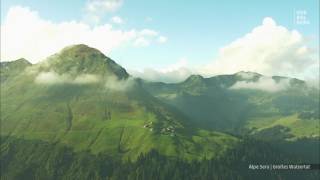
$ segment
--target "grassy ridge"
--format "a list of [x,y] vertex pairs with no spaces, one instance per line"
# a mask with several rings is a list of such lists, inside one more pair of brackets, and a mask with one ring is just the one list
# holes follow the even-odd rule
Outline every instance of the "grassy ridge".
[[134,82],[130,88],[123,90],[114,90],[106,88],[103,79],[97,83],[81,85],[64,83],[60,84],[37,84],[35,79],[39,73],[31,74],[23,73],[15,77],[15,81],[7,81],[1,88],[1,125],[1,134],[27,139],[36,139],[54,143],[60,143],[71,147],[76,151],[89,151],[95,154],[104,153],[117,157],[136,159],[140,153],[146,153],[154,148],[164,155],[180,157],[186,159],[200,159],[218,156],[238,142],[237,138],[224,134],[200,130],[188,124],[188,119],[175,109],[166,105],[150,95],[140,87],[139,82]]
[[231,75],[221,75],[208,78],[204,78],[200,76],[191,76],[186,80],[180,83],[172,84],[147,82],[143,81],[144,88],[153,95],[163,101],[175,107],[192,120],[194,124],[204,129],[220,131],[226,131],[235,134],[241,134],[251,132],[254,137],[254,132],[271,130],[275,133],[281,134],[281,132],[275,132],[283,128],[272,128],[275,127],[284,127],[291,139],[295,139],[303,137],[320,137],[318,130],[320,118],[319,115],[319,90],[311,87],[307,86],[305,82],[295,79],[283,77],[271,77],[277,83],[281,79],[289,83],[285,89],[275,92],[271,92],[266,90],[252,89],[235,89],[231,87],[238,82],[244,83],[252,83],[257,81],[263,75],[255,74],[251,79],[243,79],[238,73]]

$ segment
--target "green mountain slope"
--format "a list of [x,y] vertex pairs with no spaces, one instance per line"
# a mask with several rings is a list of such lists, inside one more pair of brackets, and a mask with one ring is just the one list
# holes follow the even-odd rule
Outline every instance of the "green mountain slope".
[[208,78],[204,78],[198,75],[192,75],[182,83],[171,84],[143,81],[143,86],[153,95],[163,101],[175,107],[188,116],[197,125],[202,128],[229,132],[237,134],[263,134],[267,132],[266,136],[274,135],[274,138],[287,139],[294,139],[304,137],[319,137],[319,90],[307,86],[305,82],[297,79],[276,76],[268,77],[255,73],[247,72],[240,72],[232,75],[221,75]]
[[319,93],[317,89],[308,87],[304,81],[280,76],[267,77],[257,73],[241,72],[230,75],[221,75],[207,78],[197,75],[193,75],[183,82],[170,84],[158,82],[149,82],[131,77],[125,69],[97,50],[85,45],[73,45],[37,64],[31,64],[25,59],[9,62],[1,62],[0,70],[1,74],[0,105],[1,140],[0,147],[1,179],[165,179],[319,179],[319,171],[248,171],[249,164],[266,164],[319,163]]
[[82,73],[91,74],[98,74],[104,76],[115,76],[119,79],[125,79],[129,77],[129,76],[125,69],[117,64],[112,60],[96,49],[95,49],[83,44],[78,44],[80,45],[75,45],[67,47],[63,49],[58,53],[51,56],[46,60],[46,64],[42,63],[41,70],[44,71],[52,70],[60,74],[67,73],[74,76]]
[[89,151],[95,154],[100,153],[106,153],[115,157],[119,157],[135,159],[141,153],[145,153],[153,149],[158,150],[161,154],[189,159],[198,159],[218,156],[238,142],[238,138],[222,133],[203,130],[191,126],[187,117],[174,108],[163,103],[143,89],[140,82],[129,76],[123,68],[97,50],[84,45],[75,45],[64,49],[43,62],[30,66],[19,73],[12,75],[13,81],[8,80],[1,87],[1,135],[8,135],[20,138],[34,140],[42,140],[52,143],[62,144],[72,147],[76,151]]
[[31,66],[31,63],[27,61],[28,60],[22,58],[11,62],[1,62],[0,67],[0,82],[3,83],[11,78],[15,77],[18,74],[22,71],[29,66]]

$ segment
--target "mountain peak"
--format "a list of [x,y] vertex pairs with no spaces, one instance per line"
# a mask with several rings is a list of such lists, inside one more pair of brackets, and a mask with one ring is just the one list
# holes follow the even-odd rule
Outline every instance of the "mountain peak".
[[15,67],[25,67],[31,65],[32,65],[29,61],[24,58],[22,58],[12,61],[1,62],[1,67],[6,67],[10,66]]
[[240,75],[238,76],[245,75],[257,76],[261,76],[261,74],[255,72],[249,71],[240,71],[234,74],[236,75]]
[[258,73],[249,71],[241,71],[234,74],[234,75],[240,79],[241,80],[254,80],[259,79],[262,75]]
[[276,82],[278,83],[282,81],[286,81],[287,80],[292,87],[301,87],[306,86],[306,82],[302,80],[295,78],[286,77],[282,76],[272,76],[271,78]]
[[27,64],[31,65],[31,63],[27,60],[24,58],[20,58],[16,60],[13,62],[24,63],[22,64]]
[[74,45],[71,45],[66,47],[62,49],[60,53],[65,55],[76,54],[80,55],[81,54],[98,54],[103,55],[99,50],[88,46],[84,44],[78,44]]
[[190,76],[186,79],[186,80],[182,82],[183,85],[187,87],[195,87],[199,88],[200,87],[205,87],[206,85],[205,78],[200,75],[192,75]]
[[30,62],[23,58],[18,59],[13,61],[4,62],[0,62],[0,82],[2,83],[4,82],[11,77],[13,77],[19,74],[24,71],[25,68],[32,65]]
[[184,81],[201,81],[205,78],[203,76],[199,75],[191,75]]
[[58,53],[48,58],[47,61],[49,65],[48,67],[49,69],[61,74],[66,73],[73,75],[81,74],[85,73],[90,74],[95,74],[111,76],[115,76],[119,79],[125,79],[129,77],[129,75],[126,70],[112,60],[97,49],[88,46],[84,44],[78,44],[76,45],[68,46],[63,49]]

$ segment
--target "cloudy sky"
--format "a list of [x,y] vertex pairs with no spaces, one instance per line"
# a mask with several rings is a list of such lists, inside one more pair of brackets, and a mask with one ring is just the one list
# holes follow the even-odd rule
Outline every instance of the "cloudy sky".
[[282,0],[259,1],[244,0],[240,1],[230,0],[177,1],[165,0],[150,1],[146,0],[76,0],[69,1],[60,0],[1,0],[1,61],[9,61],[23,57],[35,64],[68,45],[83,43],[98,49],[127,69],[131,74],[151,80],[159,80],[169,82],[181,81],[191,74],[200,74],[204,76],[210,76],[218,74],[228,74],[240,71],[252,71],[268,75],[278,75],[291,76],[306,79],[316,79],[319,75],[319,0]]

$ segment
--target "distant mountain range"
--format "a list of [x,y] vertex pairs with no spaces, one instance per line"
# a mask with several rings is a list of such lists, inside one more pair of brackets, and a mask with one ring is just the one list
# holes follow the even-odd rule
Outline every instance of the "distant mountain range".
[[205,78],[199,75],[192,75],[184,81],[179,83],[173,83],[151,82],[130,76],[125,69],[96,49],[83,45],[73,45],[39,63],[33,65],[24,59],[8,62],[1,62],[1,137],[12,137],[20,139],[42,141],[71,147],[76,152],[89,152],[93,154],[99,154],[103,153],[122,160],[137,159],[141,153],[147,153],[154,149],[166,157],[175,157],[187,160],[197,160],[221,157],[224,153],[237,147],[242,141],[244,136],[256,139],[288,142],[297,141],[303,139],[319,140],[319,90],[308,86],[304,81],[293,78],[276,76],[268,77],[252,72],[241,72],[229,75],[220,75],[209,78]]

